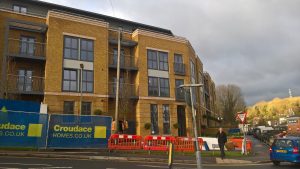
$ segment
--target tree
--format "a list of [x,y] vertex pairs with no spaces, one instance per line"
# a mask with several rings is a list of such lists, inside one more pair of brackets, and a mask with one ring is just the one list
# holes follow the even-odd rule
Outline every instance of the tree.
[[243,95],[241,90],[239,86],[231,84],[227,84],[229,85],[221,85],[217,86],[216,90],[217,100],[217,107],[218,111],[223,113],[224,119],[224,124],[232,125],[233,124],[237,124],[236,119],[236,114],[237,112],[245,110],[245,103]]

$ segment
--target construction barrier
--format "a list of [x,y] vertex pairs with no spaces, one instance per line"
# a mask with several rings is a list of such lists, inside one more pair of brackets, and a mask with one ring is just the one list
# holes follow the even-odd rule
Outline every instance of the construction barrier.
[[[242,149],[243,142],[243,138],[232,138],[228,140],[232,142],[233,142],[235,148],[240,149]],[[252,150],[252,141],[247,139],[246,142],[246,148],[248,152],[251,152]]]
[[[175,151],[186,152],[194,152],[195,150],[195,138],[187,137],[177,137],[176,140],[175,147]],[[203,143],[203,139],[202,138],[198,138],[199,149],[202,150]]]
[[176,141],[175,137],[171,136],[156,136],[148,135],[150,136],[145,136],[144,141],[143,149],[145,150],[154,151],[168,151],[169,147],[169,143],[175,143]]
[[114,134],[110,136],[108,143],[108,149],[111,150],[138,150],[142,149],[142,142],[143,140],[141,136],[136,135],[118,134]]

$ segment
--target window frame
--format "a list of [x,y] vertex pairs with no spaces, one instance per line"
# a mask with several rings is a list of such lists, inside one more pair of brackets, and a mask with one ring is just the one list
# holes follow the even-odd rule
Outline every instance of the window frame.
[[[67,92],[78,92],[78,88],[80,85],[78,83],[79,78],[78,77],[78,70],[76,69],[65,68],[63,69],[62,84],[62,91]],[[74,71],[76,74],[76,80],[74,80],[65,79],[65,70],[68,71]],[[74,82],[75,81],[76,83],[76,88],[75,90],[68,90],[64,89],[64,84],[65,80],[68,80],[69,81],[69,89],[71,88],[71,84],[70,82]],[[71,75],[70,76],[71,78]]]
[[[80,111],[81,115],[92,115],[92,102],[88,101],[84,101],[82,102],[81,103],[81,113]],[[89,112],[88,114],[82,112],[85,112],[84,108],[87,108],[83,106],[87,106],[85,104],[89,105],[89,110],[86,111],[86,112],[90,111]]]
[[[163,123],[163,134],[166,135],[170,135],[171,133],[171,129],[170,125],[171,123],[170,118],[171,120],[170,115],[170,108],[169,104],[164,104],[162,105],[162,109],[163,113],[162,111]],[[165,128],[166,126],[164,125],[167,125],[167,128]],[[168,132],[165,132],[166,131]]]
[[[12,11],[24,14],[27,14],[28,10],[29,9],[25,6],[16,4],[13,4],[12,7]],[[15,10],[15,6],[16,7],[20,8],[17,10]],[[25,12],[22,12],[22,9],[25,9]]]
[[[71,115],[75,113],[75,110],[74,112],[75,109],[74,110],[75,105],[75,102],[73,101],[64,101],[63,114],[70,114]],[[72,105],[72,109],[71,107],[72,111],[70,110],[66,110],[66,106],[69,104],[71,103]],[[70,113],[71,112],[73,113]]]
[[[80,91],[82,90],[82,92],[87,93],[93,93],[94,91],[94,71],[92,70],[81,70],[83,71],[82,74],[82,79],[83,77],[82,82],[83,83],[80,83],[81,81],[79,83],[81,84],[79,85],[81,90]],[[92,73],[92,80],[84,80],[84,73],[89,73],[88,72]],[[92,90],[90,91],[87,90],[87,84],[90,84],[88,83],[92,83]],[[86,85],[86,90],[83,90],[83,87],[82,89],[84,82]],[[87,78],[87,74],[86,74],[86,78]]]
[[[63,57],[64,59],[75,60],[87,62],[94,62],[95,50],[94,52],[95,46],[95,41],[92,39],[77,37],[76,36],[64,35],[63,38]],[[66,39],[69,38],[71,39],[71,43],[70,47],[66,47]],[[72,45],[72,39],[76,39],[77,40],[76,47],[77,48],[73,48]],[[83,49],[82,46],[82,41],[86,41],[86,49]],[[70,58],[66,57],[66,50],[70,50]],[[92,44],[92,48],[90,51],[88,48],[88,42],[91,42]],[[72,57],[72,51],[76,51],[77,55],[77,57]],[[82,59],[82,52],[85,52],[86,54],[85,59]],[[88,53],[92,53],[92,59],[89,59],[88,57]]]
[[[150,126],[151,130],[151,135],[155,135],[159,134],[158,116],[158,105],[156,104],[150,104],[150,116],[151,128]],[[153,111],[154,110],[153,107],[157,108],[155,109],[157,110]]]
[[[169,53],[164,51],[155,50],[151,49],[147,49],[147,65],[148,69],[163,71],[169,71]],[[151,52],[155,53],[155,57],[154,55],[153,58],[150,59],[150,55],[148,54]],[[161,55],[164,54],[166,55]]]
[[[170,97],[170,82],[169,80],[171,79],[167,78],[163,78],[159,77],[148,76],[148,96],[159,97]],[[151,86],[149,85],[150,79],[156,79],[157,85],[158,86]],[[161,87],[162,85],[161,81],[164,80],[165,80],[165,83],[167,80],[168,87]],[[155,92],[150,92],[150,91],[151,87],[152,89],[157,88],[158,93],[156,94],[158,95],[151,94]],[[163,95],[161,94],[162,88],[166,89],[164,90],[167,91],[167,95]],[[169,90],[166,90],[167,89]]]

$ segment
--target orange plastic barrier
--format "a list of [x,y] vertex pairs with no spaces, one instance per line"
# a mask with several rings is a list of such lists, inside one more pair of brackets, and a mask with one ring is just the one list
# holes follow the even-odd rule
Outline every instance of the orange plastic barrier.
[[[232,139],[228,139],[233,142],[236,149],[237,148],[242,149],[243,139],[241,138],[230,138]],[[251,152],[252,148],[252,141],[247,139],[246,142],[246,148],[248,152]]]
[[[176,140],[175,147],[175,151],[188,152],[194,152],[195,150],[194,141],[195,143],[195,138],[185,137],[177,137]],[[203,143],[203,139],[202,138],[198,138],[198,141],[200,150],[202,150]]]
[[108,141],[108,149],[111,150],[138,150],[142,149],[142,140],[143,140],[141,136],[136,135],[118,134],[115,134],[111,135]]
[[144,150],[157,151],[168,151],[169,147],[169,143],[175,143],[176,141],[175,137],[171,136],[156,136],[148,135],[150,136],[145,136],[144,140],[144,144],[143,148]]

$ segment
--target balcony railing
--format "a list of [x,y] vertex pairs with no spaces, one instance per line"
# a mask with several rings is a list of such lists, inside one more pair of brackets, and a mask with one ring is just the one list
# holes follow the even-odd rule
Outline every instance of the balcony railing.
[[[124,33],[123,31],[121,39],[121,44],[122,46],[133,47],[137,45],[137,42],[132,40],[131,35],[130,33]],[[115,45],[119,44],[118,43],[118,31],[110,31],[109,34],[109,43]]]
[[7,76],[7,91],[10,93],[30,94],[43,94],[44,90],[44,77],[30,76],[28,76],[12,75],[11,74]]
[[180,75],[185,75],[185,64],[181,63],[174,63],[174,70],[175,74]]
[[185,101],[185,91],[183,89],[179,88],[175,88],[175,93],[176,101]]
[[[123,69],[138,70],[137,63],[137,59],[135,57],[127,55],[121,55],[120,60],[120,68]],[[118,58],[117,54],[110,53],[109,60],[109,67],[112,68],[117,68],[117,58]]]
[[[134,98],[138,97],[138,86],[134,84],[124,83],[120,83],[119,92],[119,97],[122,98]],[[109,85],[109,96],[111,97],[115,97],[116,95],[116,84],[115,82],[111,82],[107,85]]]
[[33,42],[28,41],[24,41],[17,39],[10,39],[12,38],[8,39],[8,55],[10,56],[17,57],[34,59],[45,60],[45,43]]

